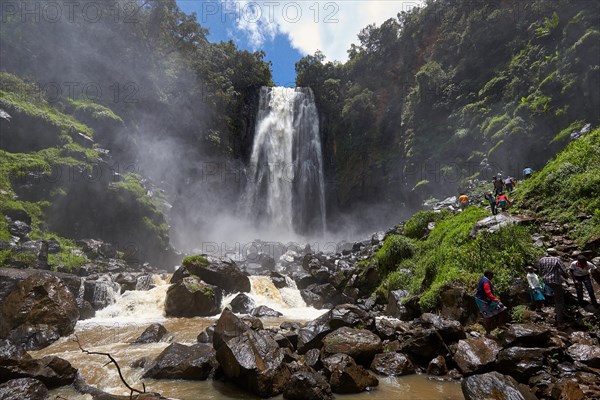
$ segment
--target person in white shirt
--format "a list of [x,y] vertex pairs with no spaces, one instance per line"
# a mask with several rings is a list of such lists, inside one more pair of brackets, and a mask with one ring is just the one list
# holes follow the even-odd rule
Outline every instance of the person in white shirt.
[[584,308],[583,291],[584,284],[589,295],[591,304],[598,308],[598,303],[596,299],[590,277],[590,271],[597,268],[594,264],[590,263],[584,255],[579,255],[576,261],[573,261],[570,265],[569,270],[575,284],[579,306]]
[[531,303],[534,308],[541,307],[545,299],[542,282],[541,284],[538,276],[535,272],[535,267],[529,266],[526,268],[527,272],[527,281],[529,286],[529,290],[531,298]]

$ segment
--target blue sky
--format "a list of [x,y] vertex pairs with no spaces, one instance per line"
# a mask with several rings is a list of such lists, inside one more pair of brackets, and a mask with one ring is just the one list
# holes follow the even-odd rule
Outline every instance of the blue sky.
[[232,40],[239,48],[251,51],[264,50],[266,54],[266,59],[272,62],[273,80],[278,86],[294,86],[295,76],[294,64],[303,56],[321,50],[329,60],[345,61],[351,44],[357,42],[357,34],[369,24],[374,23],[378,25],[387,19],[395,17],[400,11],[407,11],[421,4],[423,0],[342,0],[334,1],[300,0],[291,1],[287,0],[176,0],[180,7],[186,13],[196,12],[198,23],[210,31],[209,40],[217,42]]

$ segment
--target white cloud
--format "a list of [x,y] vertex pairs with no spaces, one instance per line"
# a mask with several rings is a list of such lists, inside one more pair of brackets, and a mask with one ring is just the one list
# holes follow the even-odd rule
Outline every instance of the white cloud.
[[273,40],[277,34],[287,35],[293,47],[303,54],[312,54],[317,50],[321,50],[329,60],[347,60],[347,52],[351,44],[358,41],[357,36],[361,29],[372,23],[379,25],[387,19],[396,17],[399,12],[408,10],[423,3],[423,0],[349,0],[331,1],[301,0],[293,1],[263,0],[259,1],[245,0],[222,0],[222,8],[237,13],[236,23],[237,29],[245,35],[252,46],[258,49],[268,42]]

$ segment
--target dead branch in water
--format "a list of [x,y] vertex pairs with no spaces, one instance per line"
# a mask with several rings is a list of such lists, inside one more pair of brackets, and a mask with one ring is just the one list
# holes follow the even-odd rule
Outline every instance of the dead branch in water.
[[141,394],[146,393],[145,383],[142,382],[143,390],[141,391],[130,386],[123,376],[119,365],[115,359],[109,353],[95,352],[87,350],[83,348],[77,335],[74,335],[75,337],[74,341],[77,343],[81,351],[87,354],[92,355],[100,355],[108,357],[110,361],[103,365],[105,366],[111,363],[111,362],[115,365],[118,372],[120,378],[123,383],[130,391],[130,400],[133,396],[133,393]]

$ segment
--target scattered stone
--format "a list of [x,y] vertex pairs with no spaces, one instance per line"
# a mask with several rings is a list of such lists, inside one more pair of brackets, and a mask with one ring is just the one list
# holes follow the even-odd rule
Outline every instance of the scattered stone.
[[427,368],[427,374],[430,376],[443,376],[448,374],[448,370],[446,362],[444,356],[439,356],[431,360]]
[[325,356],[341,353],[350,355],[359,363],[365,365],[370,365],[375,355],[382,351],[382,341],[378,336],[370,331],[363,329],[356,329],[348,327],[342,327],[324,337],[322,351]]
[[251,315],[256,317],[263,318],[277,318],[283,316],[283,314],[269,307],[262,305],[257,307],[252,310]]
[[320,374],[306,371],[300,371],[293,374],[290,380],[286,386],[283,395],[284,399],[293,400],[333,400],[334,398],[331,387],[324,377]]
[[582,344],[574,344],[567,349],[567,354],[575,361],[577,361],[587,365],[593,368],[600,368],[600,347],[596,345]]
[[464,379],[461,385],[462,390],[465,400],[481,400],[485,399],[502,400],[533,400],[538,399],[523,385],[519,385],[512,377],[501,374],[497,372],[491,372],[483,374],[470,376]]

